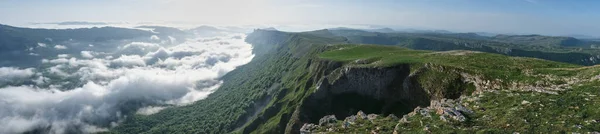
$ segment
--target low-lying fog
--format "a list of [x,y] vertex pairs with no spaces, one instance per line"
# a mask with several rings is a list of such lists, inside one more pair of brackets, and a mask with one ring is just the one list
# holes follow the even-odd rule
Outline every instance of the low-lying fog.
[[[55,133],[76,132],[93,132],[104,131],[113,126],[117,125],[125,116],[133,114],[141,114],[148,115],[158,112],[164,108],[185,105],[204,98],[218,88],[222,83],[219,78],[239,66],[250,62],[254,56],[252,52],[252,46],[244,41],[246,35],[242,33],[222,32],[219,36],[201,37],[197,34],[191,34],[182,40],[169,36],[148,36],[146,41],[141,40],[126,42],[112,42],[114,48],[108,49],[104,46],[76,43],[79,41],[41,43],[24,51],[31,51],[28,55],[40,56],[37,52],[53,51],[57,55],[47,55],[40,61],[21,61],[25,62],[40,63],[35,67],[3,66],[0,70],[0,133],[19,133],[37,130],[43,130]],[[96,47],[103,47],[102,51],[94,51]]]

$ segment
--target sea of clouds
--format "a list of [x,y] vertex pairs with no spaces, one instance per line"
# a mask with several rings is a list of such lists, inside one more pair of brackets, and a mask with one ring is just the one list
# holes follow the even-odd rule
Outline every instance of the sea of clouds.
[[[250,62],[254,56],[252,52],[252,46],[244,41],[246,34],[230,34],[226,36],[189,38],[182,43],[166,45],[154,42],[133,42],[122,44],[113,52],[82,51],[78,53],[60,54],[55,57],[43,59],[39,68],[0,67],[0,85],[7,85],[0,89],[0,133],[19,133],[35,131],[43,131],[53,133],[88,133],[104,131],[119,124],[127,115],[136,114],[148,115],[156,113],[163,109],[189,104],[206,97],[220,86],[222,82],[219,78],[239,66]],[[173,39],[162,39],[153,35],[150,40],[162,40],[172,42]],[[64,46],[55,46],[56,49],[72,49]]]

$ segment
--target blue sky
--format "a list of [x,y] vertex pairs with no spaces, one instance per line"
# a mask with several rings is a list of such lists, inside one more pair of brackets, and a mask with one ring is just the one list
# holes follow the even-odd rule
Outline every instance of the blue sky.
[[459,32],[481,32],[560,35],[578,34],[600,36],[600,1],[594,0],[454,0],[0,0],[0,23],[11,24],[34,22],[78,21],[129,22],[194,22],[208,24],[360,24],[383,25],[396,28],[441,29]]

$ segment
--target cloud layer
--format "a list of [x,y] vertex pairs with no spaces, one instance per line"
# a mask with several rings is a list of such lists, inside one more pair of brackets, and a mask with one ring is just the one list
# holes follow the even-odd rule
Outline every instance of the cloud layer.
[[[147,115],[156,113],[165,108],[189,104],[206,97],[221,85],[220,77],[239,66],[248,63],[253,57],[251,45],[244,42],[245,35],[240,34],[209,39],[202,38],[190,39],[179,45],[165,46],[152,43],[137,42],[121,45],[118,50],[112,53],[85,51],[75,54],[59,55],[54,59],[43,59],[43,68],[35,69],[23,69],[8,67],[0,68],[0,82],[30,78],[30,84],[7,86],[0,89],[0,133],[21,133],[36,130],[47,131],[51,133],[74,133],[104,131],[113,126],[129,114],[140,114]],[[81,56],[80,60],[74,56]],[[149,37],[156,40],[160,38]]]

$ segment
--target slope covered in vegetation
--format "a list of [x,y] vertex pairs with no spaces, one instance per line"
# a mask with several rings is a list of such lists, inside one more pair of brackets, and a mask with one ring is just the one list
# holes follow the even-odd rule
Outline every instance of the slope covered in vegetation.
[[600,57],[596,48],[592,47],[598,45],[598,42],[580,40],[568,37],[558,37],[534,35],[511,35],[513,36],[501,35],[490,37],[481,36],[471,33],[386,33],[370,32],[358,30],[344,29],[346,30],[328,30],[335,35],[346,37],[351,43],[362,44],[395,45],[418,50],[446,51],[451,50],[467,50],[478,51],[501,54],[511,56],[530,57],[582,65],[593,65],[597,64]]
[[263,30],[255,30],[246,40],[254,45],[255,59],[246,65],[240,67],[223,77],[224,83],[218,90],[205,99],[187,106],[166,109],[154,115],[136,115],[113,129],[112,133],[287,133],[314,132],[347,133],[435,132],[439,133],[456,132],[527,132],[550,131],[579,132],[598,131],[599,112],[592,110],[600,105],[597,88],[597,68],[530,58],[510,57],[502,55],[470,51],[443,51],[439,52],[415,50],[393,46],[361,45],[351,45],[352,39],[335,36],[327,31],[318,31],[302,33],[291,33]]

